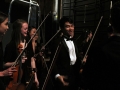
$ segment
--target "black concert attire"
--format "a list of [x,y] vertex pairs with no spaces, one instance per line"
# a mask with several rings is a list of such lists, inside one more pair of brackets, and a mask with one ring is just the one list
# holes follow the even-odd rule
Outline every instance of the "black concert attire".
[[3,70],[3,51],[2,42],[0,42],[0,71]]
[[[0,71],[4,70],[3,69],[3,53],[2,42],[0,40]],[[0,86],[1,90],[5,90],[5,87],[3,81],[3,77],[0,77]]]
[[85,66],[84,75],[88,84],[87,84],[89,89],[92,90],[120,90],[120,86],[119,88],[120,82],[120,71],[119,73],[120,69],[120,36],[113,36],[109,38],[107,42],[103,44],[99,47],[95,48],[97,47],[92,48],[92,52],[91,55],[88,56],[88,59]]
[[[16,48],[16,44],[15,41],[11,41],[6,45],[4,57],[4,61],[5,63],[10,62],[14,62],[18,56],[19,55],[18,48]],[[27,72],[27,65],[30,65],[30,61],[28,60],[26,60],[25,63],[22,63],[23,77],[22,75],[21,84],[22,82],[25,86],[26,84],[26,78],[27,80],[26,76],[28,75]],[[11,78],[9,76],[7,80],[6,78],[6,85],[8,85]],[[25,52],[26,52],[26,51],[25,50]]]
[[[52,74],[53,78],[54,82],[55,81],[54,85],[55,85],[56,90],[78,90],[78,86],[77,88],[78,82],[78,78],[80,66],[81,62],[78,56],[78,50],[76,45],[74,41],[74,39],[70,40],[68,40],[68,38],[66,36],[64,37],[65,36],[61,37],[58,39],[56,39],[54,44],[51,45],[53,45],[52,48],[53,46],[52,51],[53,49],[52,53],[51,58],[55,55],[56,50],[59,44],[59,50],[57,51],[58,55],[56,57],[54,66]],[[69,78],[64,81],[69,82],[69,86],[63,86],[61,82],[58,80],[57,79],[57,75],[59,75],[57,74],[66,76]],[[77,56],[76,57],[75,61],[72,61],[71,59],[72,55],[69,54],[71,49],[71,47],[73,51],[71,52],[75,52],[75,55],[73,56]],[[69,46],[68,44],[69,42]]]

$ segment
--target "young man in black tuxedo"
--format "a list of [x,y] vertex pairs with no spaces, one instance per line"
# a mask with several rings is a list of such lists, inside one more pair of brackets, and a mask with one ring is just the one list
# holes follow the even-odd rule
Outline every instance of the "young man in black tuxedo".
[[74,34],[74,27],[73,20],[67,17],[62,17],[60,21],[60,27],[62,32],[62,36],[57,39],[53,45],[52,54],[53,55],[55,55],[56,48],[57,48],[59,44],[59,48],[57,52],[55,64],[53,70],[53,76],[55,80],[55,82],[56,90],[78,90],[78,80],[77,82],[80,68],[80,63],[81,65],[80,59],[78,57],[78,50],[75,43],[74,38],[73,40]]

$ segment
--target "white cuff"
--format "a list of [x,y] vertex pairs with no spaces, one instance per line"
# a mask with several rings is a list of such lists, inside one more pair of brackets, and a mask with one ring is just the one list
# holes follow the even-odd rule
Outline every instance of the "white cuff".
[[55,77],[55,79],[60,76],[60,74],[56,74]]

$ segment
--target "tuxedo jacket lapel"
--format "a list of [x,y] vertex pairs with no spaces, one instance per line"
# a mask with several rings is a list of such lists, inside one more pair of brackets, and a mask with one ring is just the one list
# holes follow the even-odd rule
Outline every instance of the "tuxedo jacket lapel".
[[75,49],[76,55],[78,54],[78,49],[76,44],[75,41],[73,41]]
[[67,45],[64,39],[63,37],[62,42],[67,51],[69,52],[69,50]]

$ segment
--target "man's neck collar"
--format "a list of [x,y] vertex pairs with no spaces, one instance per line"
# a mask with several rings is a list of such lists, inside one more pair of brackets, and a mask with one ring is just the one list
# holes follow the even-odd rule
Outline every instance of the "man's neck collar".
[[63,39],[64,37],[68,42],[69,40],[73,41],[74,39],[73,40],[72,36],[69,36],[63,35]]
[[63,37],[68,38],[72,38],[72,36],[64,35],[63,33]]

